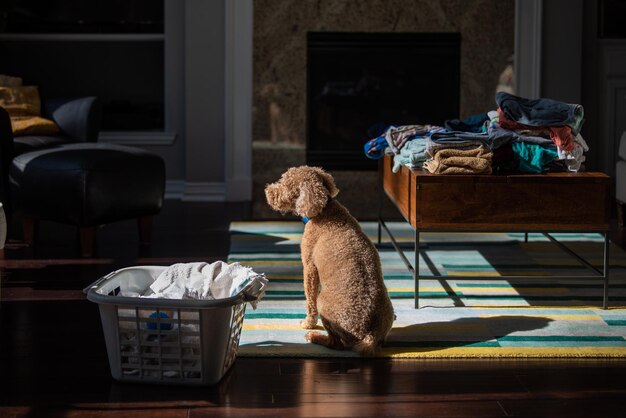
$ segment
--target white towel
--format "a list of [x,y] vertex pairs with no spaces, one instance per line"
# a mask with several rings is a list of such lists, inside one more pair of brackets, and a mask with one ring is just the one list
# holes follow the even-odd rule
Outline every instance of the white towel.
[[172,265],[163,271],[149,288],[154,292],[149,297],[155,298],[182,299],[188,295],[188,289],[199,295],[202,295],[203,286],[207,278],[202,271],[207,264],[203,262],[195,263],[180,263]]
[[[261,280],[263,285],[268,282],[264,277],[254,272],[252,268],[243,266],[237,262],[229,264],[221,261],[217,261],[211,264],[202,262],[174,264],[163,271],[152,284],[149,293],[143,297],[175,299],[197,299],[206,300],[227,298],[236,295],[255,280]],[[260,294],[259,299],[264,295]]]

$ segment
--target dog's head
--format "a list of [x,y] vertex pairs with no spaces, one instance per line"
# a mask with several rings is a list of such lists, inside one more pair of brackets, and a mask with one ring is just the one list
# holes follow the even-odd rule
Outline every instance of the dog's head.
[[300,216],[311,218],[319,214],[326,205],[329,199],[335,197],[339,191],[335,185],[332,176],[319,167],[300,166],[290,168],[283,174],[278,182],[266,185],[265,190],[266,198],[269,205],[274,209],[283,213],[292,212]]

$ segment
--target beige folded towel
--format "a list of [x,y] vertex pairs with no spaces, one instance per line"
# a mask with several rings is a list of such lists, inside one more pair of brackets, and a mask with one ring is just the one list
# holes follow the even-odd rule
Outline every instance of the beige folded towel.
[[493,154],[484,147],[479,147],[473,149],[465,150],[449,148],[437,150],[432,157],[432,159],[424,162],[424,168],[431,173],[438,174],[491,174],[492,170],[491,162]]

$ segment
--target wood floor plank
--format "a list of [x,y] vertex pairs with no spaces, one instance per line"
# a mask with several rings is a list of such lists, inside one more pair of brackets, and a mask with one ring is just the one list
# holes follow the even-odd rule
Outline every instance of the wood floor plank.
[[526,417],[530,418],[541,417],[561,417],[565,418],[582,417],[600,417],[604,418],[621,417],[626,416],[626,403],[623,397],[618,398],[600,399],[541,399],[519,400],[508,400],[500,402],[509,417]]
[[276,404],[270,409],[250,409],[235,407],[223,408],[219,410],[209,408],[191,409],[190,418],[227,417],[275,416],[280,417],[361,417],[365,416],[414,417],[422,416],[453,417],[459,418],[468,417],[476,418],[481,417],[506,417],[505,413],[497,402],[412,402],[402,403],[386,402],[382,400],[380,402],[325,404]]
[[563,370],[559,373],[523,374],[518,375],[518,379],[525,388],[532,393],[575,392],[582,392],[592,388],[594,393],[621,393],[626,394],[626,379],[624,379],[624,373],[608,369],[600,370],[588,370],[585,372],[575,372],[571,370]]

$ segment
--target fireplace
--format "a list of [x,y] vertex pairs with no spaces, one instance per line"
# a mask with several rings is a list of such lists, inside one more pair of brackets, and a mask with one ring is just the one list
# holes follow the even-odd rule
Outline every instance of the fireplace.
[[383,132],[388,125],[427,124],[443,125],[444,120],[459,117],[460,89],[460,33],[361,33],[309,32],[307,36],[307,74],[306,163],[330,170],[376,170],[376,162],[365,157],[363,150],[364,143]]

